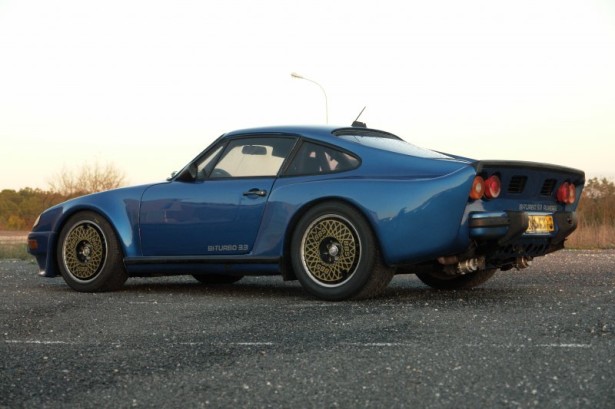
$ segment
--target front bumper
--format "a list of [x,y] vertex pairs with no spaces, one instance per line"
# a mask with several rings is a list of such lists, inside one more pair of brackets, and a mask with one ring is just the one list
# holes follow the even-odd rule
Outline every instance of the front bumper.
[[53,249],[53,244],[55,236],[54,232],[31,232],[28,236],[28,252],[35,257],[39,270],[39,275],[45,277],[54,277],[58,275],[58,271],[55,267]]

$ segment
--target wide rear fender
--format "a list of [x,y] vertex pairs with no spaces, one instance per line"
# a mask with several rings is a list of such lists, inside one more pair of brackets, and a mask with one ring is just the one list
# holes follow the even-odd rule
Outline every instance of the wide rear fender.
[[312,177],[279,179],[271,193],[254,251],[258,255],[283,256],[285,241],[294,229],[294,223],[307,208],[324,201],[333,200],[346,202],[355,207],[363,214],[371,226],[379,244],[385,263],[391,265],[429,258],[449,250],[452,245],[456,249],[468,244],[456,242],[460,225],[475,171],[473,167],[467,166],[447,175],[430,178],[345,178],[333,177],[316,180]]

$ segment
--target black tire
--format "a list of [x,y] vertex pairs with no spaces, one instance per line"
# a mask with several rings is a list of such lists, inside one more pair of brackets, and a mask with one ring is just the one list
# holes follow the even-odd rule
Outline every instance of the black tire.
[[244,278],[241,275],[237,276],[230,275],[208,274],[203,274],[199,275],[194,273],[193,277],[198,281],[203,284],[210,285],[214,285],[231,284],[236,282]]
[[114,231],[110,224],[102,217],[96,213],[89,211],[83,211],[70,217],[60,233],[57,245],[57,256],[58,264],[62,277],[69,286],[75,290],[83,292],[109,291],[121,288],[128,276],[123,263],[123,254]]
[[444,290],[471,289],[484,283],[494,275],[497,269],[486,269],[473,272],[451,278],[446,278],[440,275],[433,273],[416,273],[417,277],[425,284],[433,288]]
[[338,202],[329,202],[318,205],[307,211],[297,224],[292,234],[290,254],[292,264],[295,274],[305,290],[318,298],[335,301],[351,298],[367,298],[376,296],[384,290],[393,277],[394,270],[385,266],[382,262],[376,241],[369,225],[361,214],[351,206]]

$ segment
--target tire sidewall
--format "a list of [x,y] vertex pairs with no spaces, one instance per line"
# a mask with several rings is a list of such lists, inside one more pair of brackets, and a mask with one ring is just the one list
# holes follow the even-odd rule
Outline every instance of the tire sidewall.
[[[123,264],[123,258],[121,249],[119,247],[115,232],[107,220],[96,213],[89,211],[84,211],[75,214],[69,218],[61,230],[56,247],[56,254],[59,269],[64,280],[70,287],[78,291],[87,292],[102,291],[120,286],[126,280],[127,276]],[[103,244],[106,248],[102,268],[92,279],[84,279],[77,277],[71,273],[67,267],[64,253],[64,249],[67,237],[73,229],[83,223],[92,224],[102,236]]]
[[[319,298],[333,301],[347,299],[359,293],[368,281],[372,272],[376,255],[374,238],[370,227],[361,213],[352,207],[343,203],[331,202],[317,205],[306,212],[294,228],[291,241],[291,262],[296,276],[305,290]],[[341,284],[333,286],[322,285],[317,282],[305,268],[302,258],[302,246],[304,234],[313,222],[326,215],[337,216],[346,223],[350,224],[350,228],[356,233],[360,244],[360,255],[356,266],[351,276]]]

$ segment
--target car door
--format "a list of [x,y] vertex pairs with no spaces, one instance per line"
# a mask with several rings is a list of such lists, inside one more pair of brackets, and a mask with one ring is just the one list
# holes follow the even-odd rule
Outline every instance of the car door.
[[143,195],[140,212],[140,231],[143,256],[229,256],[250,253],[254,245],[270,192],[280,169],[296,142],[295,138],[275,136],[238,137],[229,141],[221,141],[220,145],[193,163],[196,173],[192,180],[175,180],[168,183],[152,186]]

